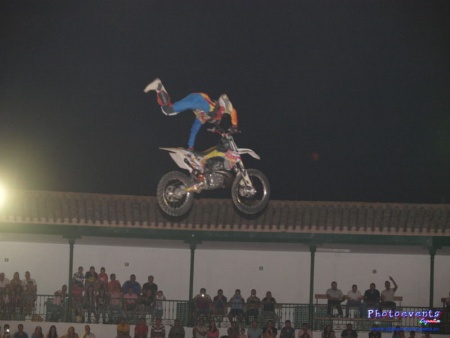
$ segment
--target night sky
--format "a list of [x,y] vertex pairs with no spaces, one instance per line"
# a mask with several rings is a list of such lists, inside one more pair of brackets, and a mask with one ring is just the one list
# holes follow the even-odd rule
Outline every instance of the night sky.
[[[162,147],[186,146],[194,115],[189,111],[172,118],[162,114],[153,93],[143,94],[144,87],[156,77],[160,77],[174,102],[192,92],[207,92],[213,99],[226,92],[238,110],[241,133],[235,137],[238,146],[254,149],[261,157],[261,162],[245,157],[243,162],[266,173],[271,183],[272,199],[422,203],[450,203],[450,1],[214,1],[141,1],[135,0],[37,1],[5,0],[0,3],[0,176],[7,186],[24,189],[155,196],[157,182],[164,173],[177,168]],[[197,139],[196,149],[209,148],[219,139],[202,128]],[[199,197],[228,197],[230,192],[218,194],[206,192]]]

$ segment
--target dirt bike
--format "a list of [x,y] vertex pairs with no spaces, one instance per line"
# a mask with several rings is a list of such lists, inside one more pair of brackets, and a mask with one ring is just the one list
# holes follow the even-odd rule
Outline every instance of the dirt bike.
[[226,131],[220,127],[216,127],[207,130],[221,136],[220,143],[216,146],[202,152],[189,150],[182,148],[159,148],[169,152],[171,157],[179,167],[188,171],[190,175],[177,171],[166,173],[160,180],[157,187],[157,200],[162,211],[171,216],[182,216],[190,210],[194,201],[194,193],[199,193],[204,190],[212,190],[231,186],[232,200],[237,209],[246,214],[252,215],[262,211],[268,203],[270,194],[270,188],[268,179],[262,172],[256,169],[246,169],[241,158],[241,154],[248,154],[257,159],[261,159],[253,150],[245,148],[238,148],[230,131]]

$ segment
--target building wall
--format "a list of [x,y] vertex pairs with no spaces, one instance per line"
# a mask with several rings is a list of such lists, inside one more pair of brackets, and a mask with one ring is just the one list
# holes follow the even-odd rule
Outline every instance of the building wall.
[[[219,288],[223,289],[226,296],[230,297],[236,288],[241,289],[244,296],[248,296],[253,287],[261,298],[269,289],[279,303],[309,303],[310,252],[284,252],[281,245],[279,251],[219,250],[203,250],[199,244],[195,256],[194,295],[201,287],[205,287],[210,295],[214,296]],[[314,293],[324,293],[334,279],[339,287],[346,294],[354,282],[362,292],[374,281],[380,291],[384,288],[384,282],[391,274],[400,286],[396,294],[404,297],[403,305],[418,306],[429,306],[429,255],[393,255],[381,254],[329,253],[317,252],[316,257]],[[176,300],[188,299],[189,289],[190,251],[187,245],[185,249],[81,245],[75,244],[74,257],[74,273],[80,264],[86,271],[92,264],[98,272],[103,265],[108,274],[114,272],[122,283],[134,273],[141,284],[145,283],[148,275],[153,275],[160,289],[164,290],[166,298]],[[68,281],[69,244],[5,242],[0,242],[0,272],[4,272],[10,280],[16,270],[22,279],[25,271],[29,270],[33,278],[38,282],[38,294],[52,294]],[[434,305],[439,307],[441,297],[446,297],[449,292],[450,269],[448,269],[449,257],[437,255],[435,261]]]

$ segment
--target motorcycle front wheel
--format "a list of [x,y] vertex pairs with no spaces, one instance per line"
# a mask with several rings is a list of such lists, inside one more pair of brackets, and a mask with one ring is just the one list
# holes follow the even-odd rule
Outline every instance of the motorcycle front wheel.
[[260,171],[256,169],[247,169],[248,175],[254,187],[255,191],[245,185],[245,183],[241,173],[237,175],[233,183],[231,192],[233,202],[237,209],[246,214],[253,215],[263,210],[269,201],[270,193],[270,186],[267,177]]
[[174,171],[166,174],[159,181],[157,188],[157,200],[162,211],[171,216],[182,216],[190,210],[194,201],[194,194],[191,192],[186,192],[185,189],[191,182],[190,177],[178,171]]

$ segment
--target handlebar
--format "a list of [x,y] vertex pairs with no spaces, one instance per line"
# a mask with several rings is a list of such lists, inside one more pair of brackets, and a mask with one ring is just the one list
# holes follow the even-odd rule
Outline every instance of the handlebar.
[[219,126],[216,126],[212,128],[209,128],[206,130],[212,133],[216,133],[223,137],[227,135],[231,135],[237,133],[241,133],[241,131],[239,130],[231,131],[230,129],[226,130]]

